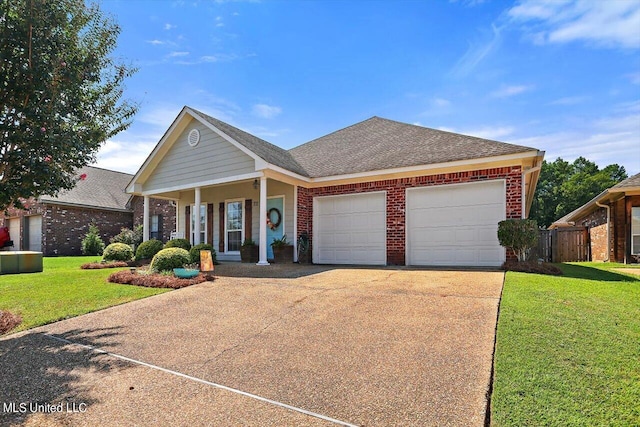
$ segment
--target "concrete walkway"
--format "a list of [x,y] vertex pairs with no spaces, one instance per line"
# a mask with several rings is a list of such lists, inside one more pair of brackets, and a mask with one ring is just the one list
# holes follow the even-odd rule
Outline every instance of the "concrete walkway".
[[[314,425],[483,425],[490,374],[497,311],[503,280],[503,272],[409,270],[405,269],[321,269],[293,278],[220,277],[216,280],[49,325],[0,339],[1,405],[12,402],[17,410],[0,406],[0,424],[65,425]],[[19,405],[33,402],[62,403],[64,413],[49,413],[46,409],[20,411]]]

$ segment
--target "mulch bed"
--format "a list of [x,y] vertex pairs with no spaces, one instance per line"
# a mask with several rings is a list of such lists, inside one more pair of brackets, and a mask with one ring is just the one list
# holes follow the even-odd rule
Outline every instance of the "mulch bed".
[[550,275],[557,275],[555,276],[564,275],[561,269],[554,265],[549,263],[543,263],[539,264],[536,262],[528,261],[526,262],[508,261],[502,265],[502,269],[506,271],[511,271],[529,273],[543,274]]
[[124,261],[100,262],[85,263],[81,265],[81,269],[100,269],[111,268],[134,267],[140,267],[149,264],[151,260],[146,259],[142,260],[134,260],[126,262]]
[[215,280],[213,276],[204,274],[202,273],[195,277],[190,279],[181,279],[170,275],[134,273],[125,270],[113,273],[107,278],[108,282],[115,283],[158,288],[168,288],[177,289],[207,281]]
[[18,326],[22,321],[21,316],[12,313],[8,311],[0,311],[0,335],[8,332]]

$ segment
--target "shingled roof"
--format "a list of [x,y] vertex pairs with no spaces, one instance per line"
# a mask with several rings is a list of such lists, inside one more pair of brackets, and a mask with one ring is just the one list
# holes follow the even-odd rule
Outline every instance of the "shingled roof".
[[78,175],[86,174],[86,179],[78,181],[77,185],[73,189],[59,193],[58,197],[44,196],[39,197],[41,202],[46,202],[115,210],[128,211],[127,204],[131,196],[124,192],[133,175],[129,174],[90,166],[86,166],[77,172]]
[[321,177],[441,163],[520,153],[538,150],[533,148],[505,143],[403,123],[378,117],[374,117],[289,150],[293,158],[306,172],[308,177]]
[[624,190],[629,188],[640,187],[640,173],[637,174],[632,176],[622,181],[611,188],[612,191],[620,190]]
[[203,113],[190,107],[189,109],[236,141],[241,144],[267,162],[304,176],[309,176],[306,172],[288,151],[228,124]]

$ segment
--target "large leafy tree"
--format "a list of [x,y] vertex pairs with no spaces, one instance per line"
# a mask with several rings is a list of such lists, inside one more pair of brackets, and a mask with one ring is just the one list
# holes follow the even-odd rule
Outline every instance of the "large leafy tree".
[[606,189],[627,178],[627,174],[624,167],[614,164],[601,169],[594,163],[580,156],[572,164],[558,157],[554,162],[544,161],[542,167],[531,211],[530,218],[535,219],[540,226],[547,226],[584,204]]
[[120,28],[111,17],[105,15],[96,4],[86,5],[83,0],[0,0],[0,211],[13,204],[20,207],[20,199],[43,195],[56,195],[59,191],[72,188],[77,181],[77,169],[93,162],[100,146],[109,138],[128,127],[137,109],[137,105],[122,98],[125,80],[136,70],[113,57]]

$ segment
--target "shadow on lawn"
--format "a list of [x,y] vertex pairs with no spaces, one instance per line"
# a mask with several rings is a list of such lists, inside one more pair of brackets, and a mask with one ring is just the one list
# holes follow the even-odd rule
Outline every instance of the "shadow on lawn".
[[[32,415],[30,404],[48,404],[55,405],[62,403],[66,411],[67,405],[85,404],[86,409],[97,402],[89,397],[89,390],[82,383],[81,374],[90,371],[106,372],[112,369],[127,369],[130,365],[117,359],[107,358],[102,354],[68,344],[41,333],[31,333],[0,340],[0,375],[2,382],[0,389],[0,425],[13,425],[25,423]],[[107,344],[112,345],[116,343],[109,338],[119,335],[118,328],[72,330],[55,336],[71,341],[98,347]],[[55,417],[66,416],[65,412]]]
[[559,268],[563,271],[563,277],[612,282],[640,282],[640,279],[620,273],[599,269],[594,267],[572,264],[557,264]]

